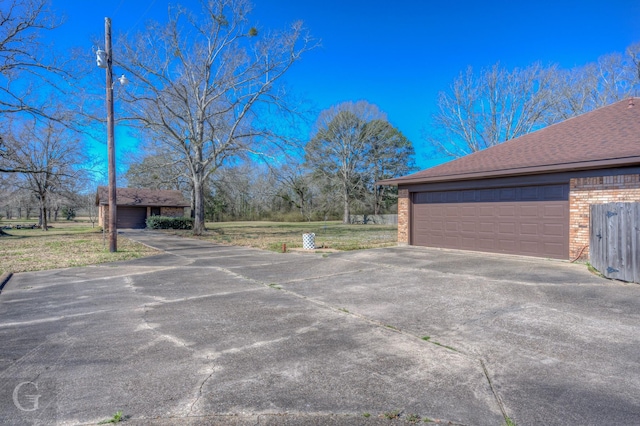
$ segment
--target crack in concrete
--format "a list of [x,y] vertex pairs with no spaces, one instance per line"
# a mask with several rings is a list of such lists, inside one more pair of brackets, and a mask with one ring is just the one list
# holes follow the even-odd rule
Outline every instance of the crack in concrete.
[[[196,404],[198,403],[202,396],[203,387],[211,378],[217,370],[218,369],[214,367],[212,368],[211,369],[211,373],[204,379],[200,385],[198,392],[198,394],[195,399],[192,403],[189,410],[189,415],[191,415]],[[207,355],[207,360],[209,360],[209,358]]]
[[[335,312],[352,316],[362,321],[390,332],[398,333],[413,339],[418,339],[423,342],[432,344],[441,347],[442,349],[454,352],[472,361],[479,363],[484,376],[488,383],[492,394],[506,422],[509,418],[506,412],[506,408],[494,386],[488,371],[482,358],[474,356],[455,348],[433,341],[424,341],[421,337],[414,333],[403,330],[357,313],[346,311],[342,308],[334,306],[328,303],[302,295],[294,291],[281,288],[282,292]],[[233,275],[258,283],[264,286],[269,287],[267,283],[247,277],[228,271]],[[353,273],[353,271],[326,275],[326,277]],[[300,281],[314,278],[307,278],[299,280],[286,281],[291,282]],[[462,424],[449,422],[449,424],[461,425]],[[224,270],[224,268],[219,269]]]
[[[322,301],[313,299],[290,290],[280,288],[279,290],[286,294],[293,296],[337,313],[350,315],[358,319],[387,331],[401,334],[411,338],[423,341],[421,337],[413,333],[405,331],[395,327],[391,328],[388,324],[367,317],[363,315],[350,312]],[[504,419],[507,423],[509,419],[504,404],[493,384],[491,377],[482,358],[468,354],[457,349],[432,341],[426,342],[439,346],[444,350],[450,350],[468,359],[478,362],[487,381],[492,394]],[[222,267],[211,267],[233,277],[257,284],[270,289],[269,283],[251,278]],[[377,268],[382,267],[389,269],[419,270],[424,271],[424,269],[403,266],[374,263],[360,260],[336,259],[345,262],[373,265]],[[190,406],[189,415],[192,411],[201,398],[204,386],[217,371],[215,367],[200,384],[197,396]],[[214,354],[214,358],[206,357],[207,361],[212,361],[226,353],[235,353],[253,347],[272,342],[258,342],[254,344],[239,348],[233,348]],[[341,272],[285,281],[286,283],[290,283],[342,275],[353,274],[354,271]],[[178,254],[163,249],[164,252],[190,261],[187,267],[193,264],[194,260]],[[278,416],[283,414],[258,414],[256,426],[260,424],[260,417]],[[463,424],[449,421],[448,424],[463,426]],[[184,347],[196,353],[194,349],[188,348],[184,343]],[[280,342],[290,337],[275,340]],[[451,274],[445,272],[440,274],[444,276]],[[143,321],[148,324],[143,314]],[[376,268],[367,268],[368,271]],[[304,416],[310,416],[306,412]]]

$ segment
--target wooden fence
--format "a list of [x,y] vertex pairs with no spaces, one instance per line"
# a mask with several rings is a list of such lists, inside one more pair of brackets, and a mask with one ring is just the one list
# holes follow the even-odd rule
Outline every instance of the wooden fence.
[[624,281],[640,283],[640,203],[610,203],[606,204],[594,204],[590,206],[590,263],[606,277]]

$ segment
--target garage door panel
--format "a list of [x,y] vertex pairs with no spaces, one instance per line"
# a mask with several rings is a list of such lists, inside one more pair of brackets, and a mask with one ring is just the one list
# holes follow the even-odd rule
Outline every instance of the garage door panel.
[[539,206],[534,204],[535,205],[521,205],[519,209],[519,215],[522,217],[530,217],[535,218],[539,217]]
[[475,250],[476,246],[476,241],[477,241],[475,237],[465,237],[463,236],[461,240],[461,247],[462,249],[471,250]]
[[459,211],[461,216],[466,218],[470,218],[475,221],[476,213],[477,215],[476,210],[473,206],[466,206],[462,203],[462,207],[458,207],[458,211]]
[[516,232],[516,224],[513,222],[499,222],[498,227],[499,230],[498,233],[504,236],[505,234],[508,235],[514,235]]
[[488,206],[478,205],[474,208],[476,208],[476,215],[480,218],[490,218],[494,217],[494,211],[495,211],[493,206]]
[[[414,197],[411,244],[424,246],[474,250],[566,259],[569,254],[569,211],[567,197],[568,191],[561,185],[555,185],[554,188],[512,188],[501,192],[497,190],[466,191],[458,198],[461,200],[474,198],[475,202],[458,202],[454,203],[426,202],[416,203],[416,200],[434,200],[433,196]],[[542,197],[558,197],[565,195],[564,199],[528,201],[522,201],[527,198]],[[494,200],[490,202],[477,201],[484,198]],[[515,198],[515,201],[498,201],[502,199]]]
[[119,206],[116,211],[117,221],[117,228],[128,228],[141,229],[146,227],[146,207]]
[[482,238],[478,239],[477,244],[476,246],[478,250],[483,251],[490,251],[492,252],[497,251],[496,242],[496,241],[493,237],[491,238]]
[[517,241],[509,239],[499,239],[498,242],[498,246],[501,252],[514,252],[517,248],[518,244]]
[[432,228],[431,226],[430,230],[435,231],[443,231],[444,229],[444,221],[440,220],[434,220],[432,223]]
[[540,250],[539,243],[535,241],[526,241],[526,240],[520,242],[520,247],[522,252],[525,253],[535,254],[539,252]]
[[566,250],[564,245],[559,243],[545,243],[544,246],[544,251],[548,253],[550,253],[549,257],[560,258],[566,258],[566,253],[565,255]]
[[480,221],[482,222],[478,222],[477,229],[478,233],[491,233],[491,234],[495,233],[496,226],[496,222],[490,222]]
[[[513,205],[498,205],[497,210],[496,212],[498,216],[503,217],[512,217],[516,216],[516,212],[517,206]],[[497,203],[500,204],[504,204],[502,203]]]
[[543,224],[542,228],[543,230],[542,235],[551,237],[555,236],[562,235],[564,231],[564,227],[560,224]]
[[548,206],[543,206],[543,211],[544,217],[552,218],[553,217],[563,217],[564,213],[564,209],[560,206],[556,205],[546,205]]
[[466,233],[475,233],[476,231],[477,226],[475,222],[464,220],[466,221],[461,222],[460,224],[460,228],[461,232]]

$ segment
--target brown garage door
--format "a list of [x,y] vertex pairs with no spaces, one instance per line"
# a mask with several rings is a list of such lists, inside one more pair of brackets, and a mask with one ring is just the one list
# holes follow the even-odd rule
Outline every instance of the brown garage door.
[[541,186],[453,191],[422,192],[413,194],[411,241],[413,245],[503,253],[564,259],[569,257],[569,220],[568,185],[546,185]]
[[146,227],[146,207],[131,207],[119,206],[117,209],[117,228],[128,228],[141,229]]

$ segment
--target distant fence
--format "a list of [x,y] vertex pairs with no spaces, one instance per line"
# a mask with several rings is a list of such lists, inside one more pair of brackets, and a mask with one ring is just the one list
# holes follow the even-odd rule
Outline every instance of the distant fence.
[[591,265],[607,277],[624,281],[640,283],[640,203],[610,203],[606,204],[594,204],[590,206],[590,242],[589,251]]
[[386,214],[384,215],[350,215],[350,223],[355,224],[375,224],[394,225],[398,224],[398,214]]

